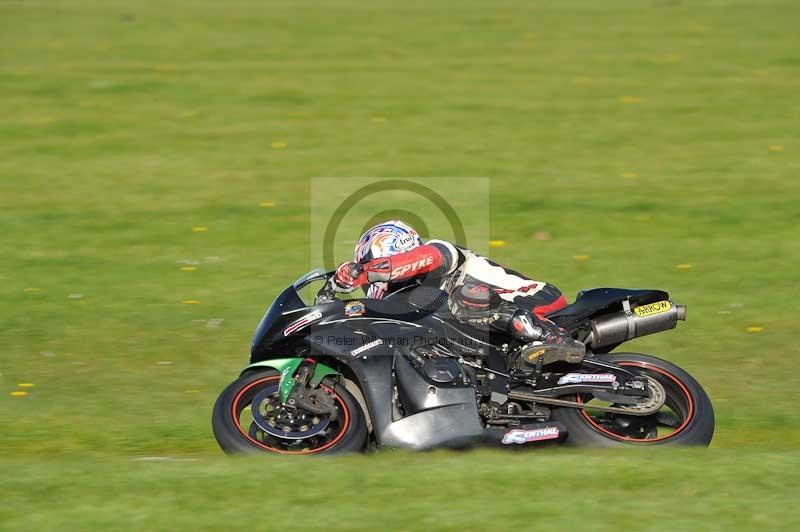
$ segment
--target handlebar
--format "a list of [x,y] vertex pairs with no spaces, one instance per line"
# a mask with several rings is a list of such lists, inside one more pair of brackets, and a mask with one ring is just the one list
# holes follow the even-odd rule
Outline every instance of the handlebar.
[[328,278],[321,289],[318,292],[315,299],[315,305],[332,302],[336,300],[336,288],[334,284],[334,272],[327,272],[326,274]]

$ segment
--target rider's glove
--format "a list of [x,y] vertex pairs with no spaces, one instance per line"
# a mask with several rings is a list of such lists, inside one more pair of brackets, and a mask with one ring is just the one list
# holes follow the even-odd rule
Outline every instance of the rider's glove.
[[367,282],[367,277],[364,268],[361,264],[352,262],[344,262],[337,267],[334,279],[335,284],[341,291],[352,291]]
[[511,319],[509,328],[512,335],[524,341],[528,342],[542,339],[546,334],[545,329],[536,323],[533,314],[525,310],[520,310],[515,313]]

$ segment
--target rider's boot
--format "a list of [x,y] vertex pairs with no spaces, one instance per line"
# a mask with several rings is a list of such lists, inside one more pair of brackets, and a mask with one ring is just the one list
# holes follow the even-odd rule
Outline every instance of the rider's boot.
[[540,358],[542,366],[556,362],[581,363],[586,353],[586,348],[584,344],[574,339],[564,330],[559,328],[548,320],[537,319],[533,314],[527,311],[517,311],[511,319],[509,328],[512,335],[526,343],[520,350],[517,360],[535,366]]

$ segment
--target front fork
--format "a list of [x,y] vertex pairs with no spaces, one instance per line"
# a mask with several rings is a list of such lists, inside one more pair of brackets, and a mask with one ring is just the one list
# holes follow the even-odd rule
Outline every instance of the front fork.
[[272,359],[257,362],[249,365],[241,372],[244,373],[253,369],[263,367],[267,367],[279,371],[281,376],[279,386],[279,396],[281,404],[287,404],[290,395],[298,381],[298,368],[314,368],[312,369],[304,369],[303,374],[304,382],[303,387],[316,389],[325,377],[340,374],[337,370],[310,358],[296,358]]

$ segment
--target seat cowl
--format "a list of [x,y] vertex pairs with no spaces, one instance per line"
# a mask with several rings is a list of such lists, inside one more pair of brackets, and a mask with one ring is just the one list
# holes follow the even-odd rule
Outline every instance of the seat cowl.
[[580,290],[574,303],[547,315],[548,319],[581,319],[621,304],[624,300],[628,299],[637,305],[652,303],[658,301],[669,299],[669,294],[663,290],[645,289],[605,288],[597,288],[588,290]]

